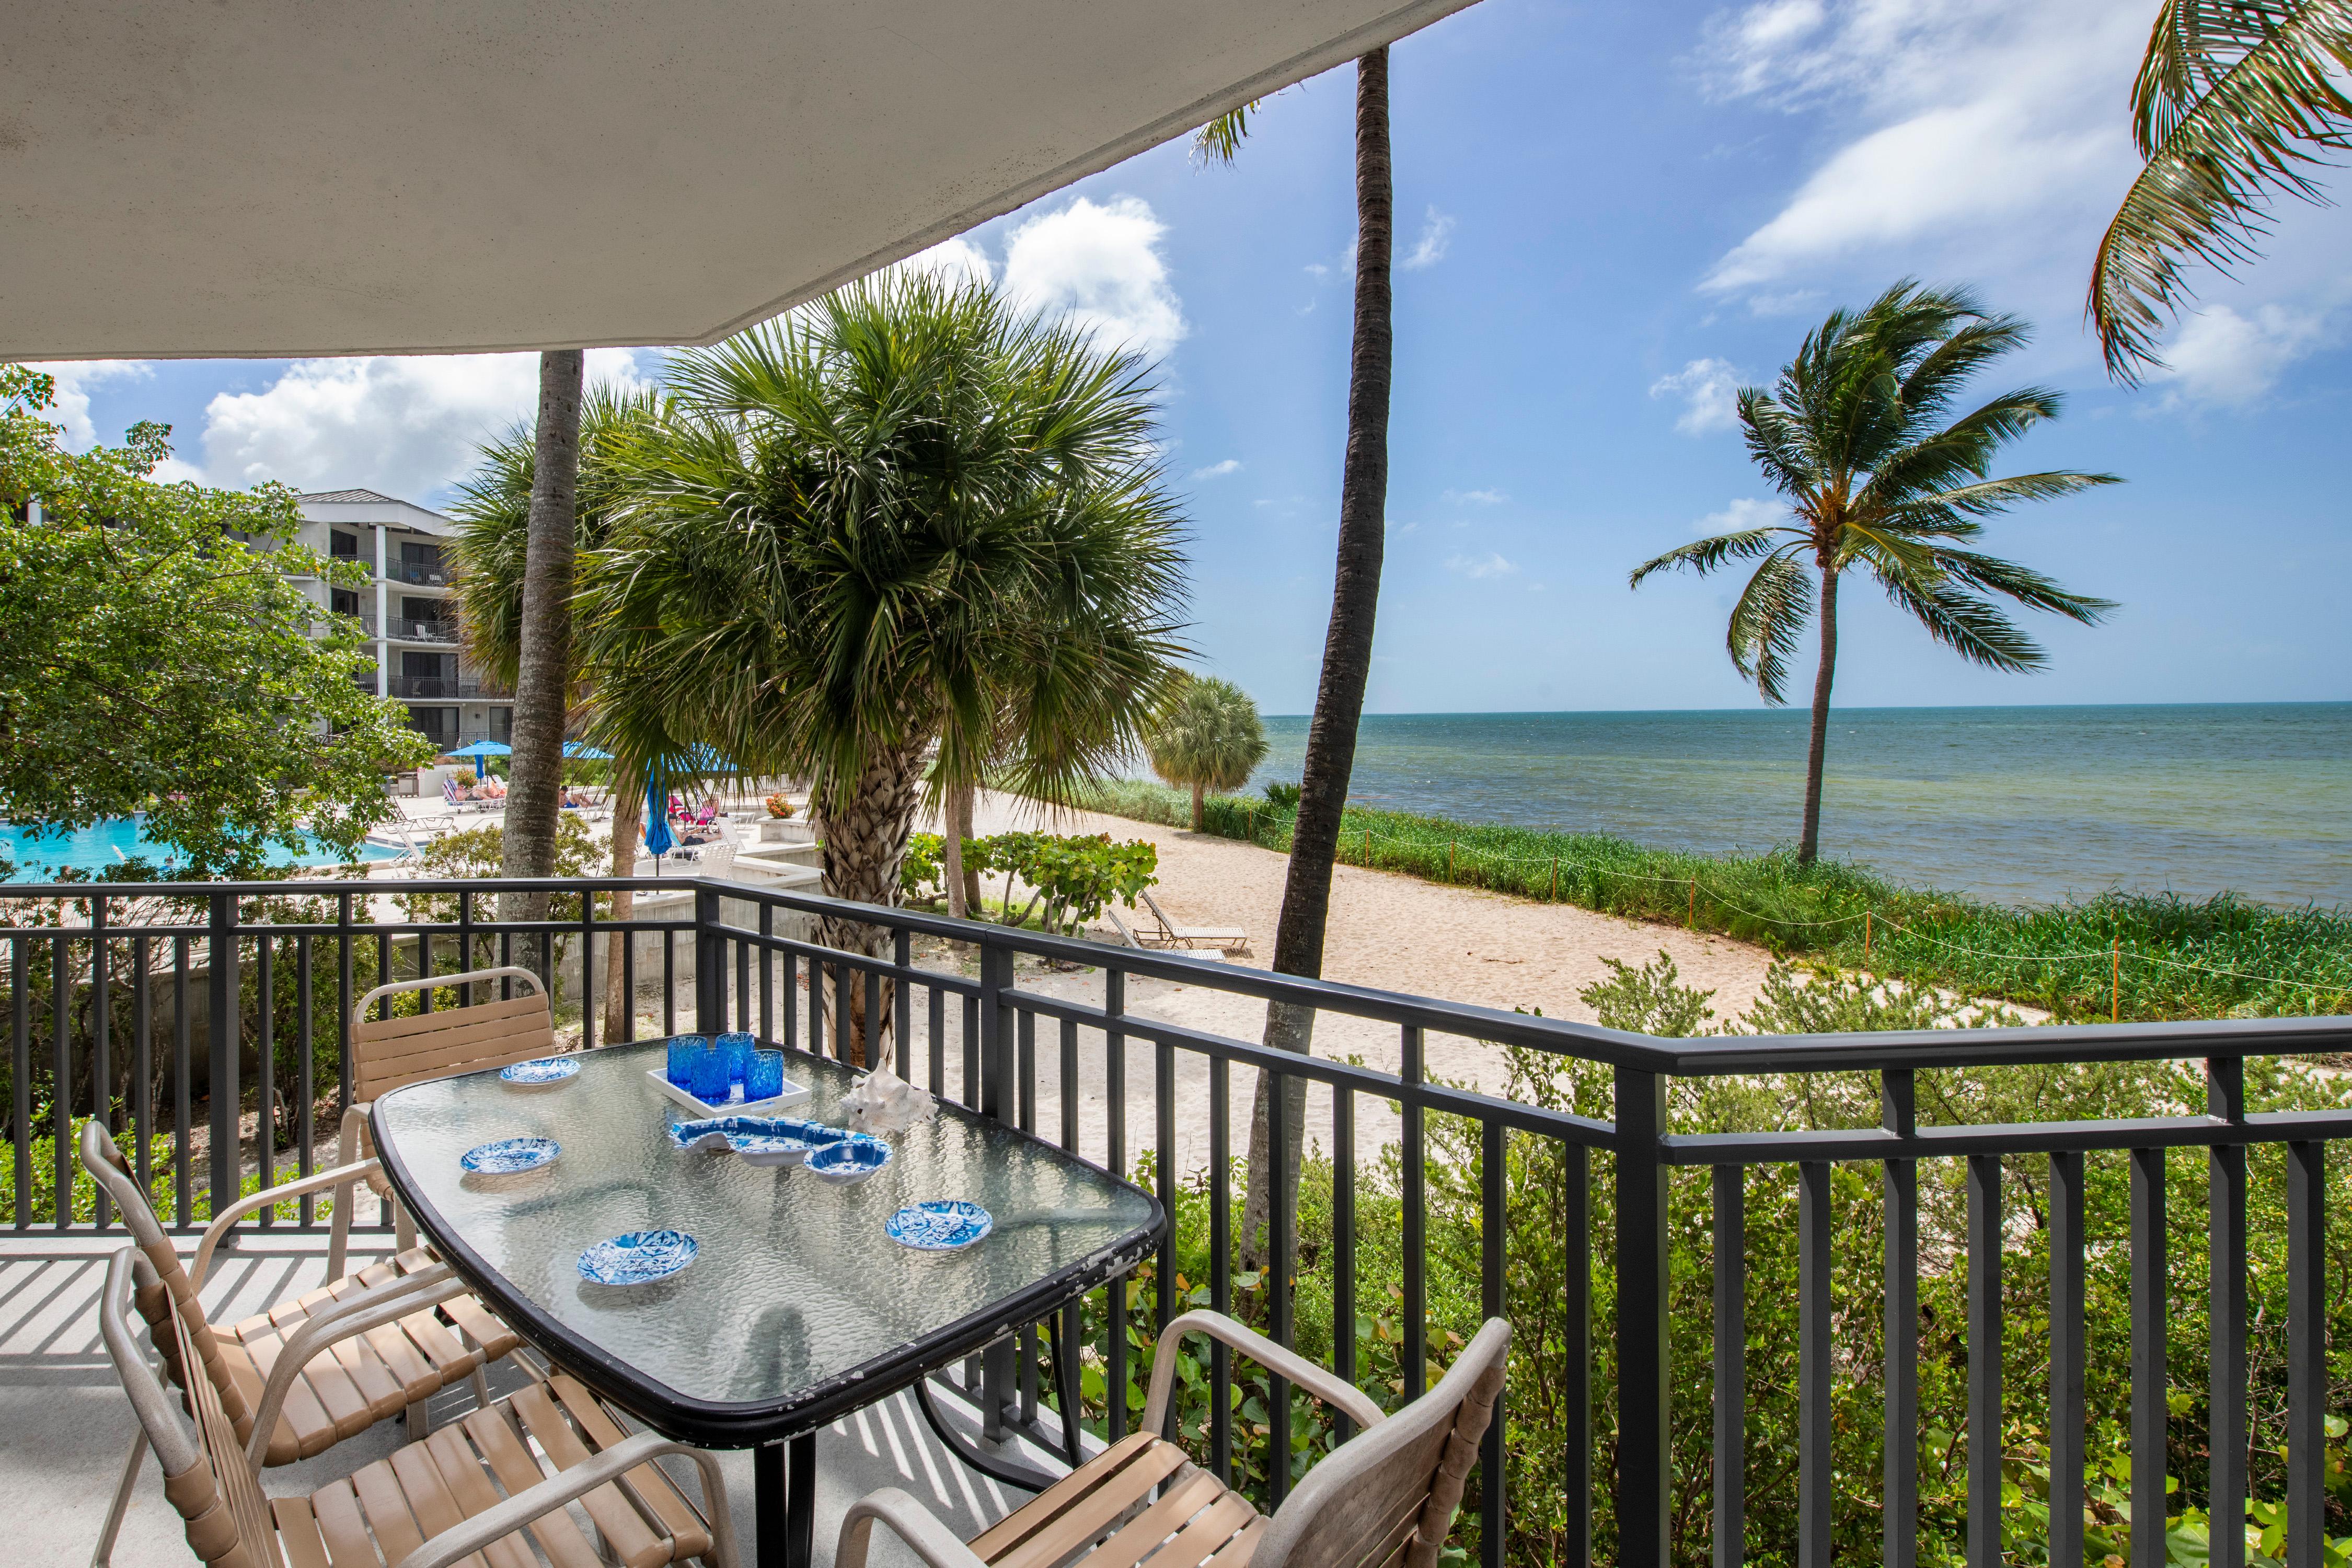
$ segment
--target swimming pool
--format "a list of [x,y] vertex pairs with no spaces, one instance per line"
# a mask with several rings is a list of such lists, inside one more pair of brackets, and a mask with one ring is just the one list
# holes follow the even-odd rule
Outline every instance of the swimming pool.
[[[134,819],[109,819],[90,826],[59,835],[17,824],[0,824],[0,851],[15,863],[14,882],[45,881],[48,870],[67,868],[100,874],[132,857],[143,856],[160,865],[168,851],[143,838]],[[341,864],[343,857],[325,847],[300,855],[290,854],[281,846],[272,847],[270,865],[288,868]],[[395,857],[400,851],[373,844],[362,846],[359,858],[365,862]]]

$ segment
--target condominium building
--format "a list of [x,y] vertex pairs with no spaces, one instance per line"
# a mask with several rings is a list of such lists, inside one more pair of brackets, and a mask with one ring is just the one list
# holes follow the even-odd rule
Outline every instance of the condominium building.
[[512,723],[512,694],[492,684],[469,664],[462,652],[457,605],[444,550],[457,525],[443,514],[370,490],[358,489],[302,494],[298,500],[304,520],[299,540],[325,556],[358,563],[369,574],[369,586],[355,589],[334,586],[314,575],[294,577],[322,608],[358,617],[373,640],[376,668],[355,678],[365,689],[405,702],[412,726],[446,750],[478,741],[509,742]]

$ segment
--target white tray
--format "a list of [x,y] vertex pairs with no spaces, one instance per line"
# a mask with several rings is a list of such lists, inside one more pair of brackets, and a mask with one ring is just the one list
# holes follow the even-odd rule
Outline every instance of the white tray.
[[757,1102],[730,1101],[715,1106],[700,1101],[690,1093],[671,1084],[663,1069],[647,1070],[646,1079],[664,1096],[703,1117],[772,1114],[810,1100],[813,1091],[786,1079],[782,1094]]

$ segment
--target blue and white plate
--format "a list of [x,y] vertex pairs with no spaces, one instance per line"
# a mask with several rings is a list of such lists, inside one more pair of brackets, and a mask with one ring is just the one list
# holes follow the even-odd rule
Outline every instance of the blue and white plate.
[[553,1162],[561,1154],[561,1145],[553,1140],[542,1137],[515,1137],[486,1143],[467,1151],[461,1157],[461,1165],[467,1173],[493,1175],[512,1174],[538,1169]]
[[525,1086],[543,1086],[563,1082],[577,1075],[581,1066],[574,1057],[551,1057],[515,1063],[501,1070],[499,1077],[509,1083]]
[[696,1261],[699,1246],[692,1236],[672,1228],[624,1234],[591,1247],[580,1256],[577,1266],[580,1278],[591,1283],[608,1286],[634,1286],[653,1283],[674,1277]]
[[921,1251],[953,1251],[971,1246],[991,1234],[993,1217],[982,1205],[963,1200],[930,1200],[899,1209],[885,1223],[887,1236],[903,1246]]
[[806,1153],[803,1169],[829,1184],[839,1185],[855,1184],[877,1173],[889,1163],[893,1152],[884,1141],[864,1134],[852,1135],[817,1147]]
[[853,1136],[843,1129],[788,1118],[722,1117],[672,1123],[667,1130],[672,1141],[678,1148],[730,1149],[752,1165],[775,1165],[799,1163],[813,1150]]

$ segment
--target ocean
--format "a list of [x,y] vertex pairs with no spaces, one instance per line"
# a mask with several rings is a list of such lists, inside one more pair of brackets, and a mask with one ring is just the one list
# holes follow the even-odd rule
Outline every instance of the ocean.
[[[2352,703],[1835,710],[1829,737],[1822,852],[1865,866],[1898,883],[1961,891],[2011,903],[2049,903],[2118,889],[2204,896],[2226,890],[2274,905],[2352,906]],[[1649,844],[1711,852],[1757,852],[1798,841],[1809,713],[1789,710],[1381,715],[1363,720],[1350,791],[1356,803],[1464,820],[1607,834]],[[1265,720],[1271,752],[1252,784],[1299,777],[1307,719],[1286,715]]]

